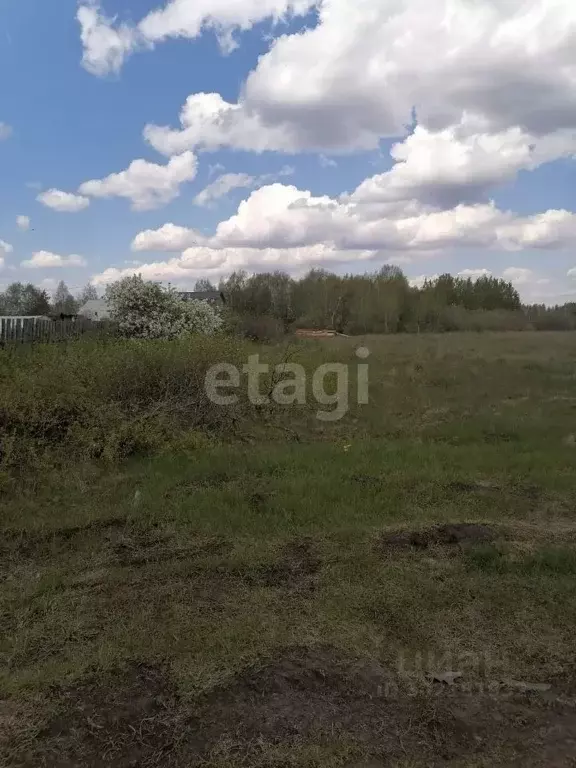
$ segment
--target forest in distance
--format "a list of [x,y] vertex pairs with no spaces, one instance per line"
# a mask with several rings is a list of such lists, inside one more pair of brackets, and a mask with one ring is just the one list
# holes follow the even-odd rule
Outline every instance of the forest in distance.
[[[510,281],[488,275],[472,278],[445,274],[427,280],[420,286],[413,285],[398,266],[386,265],[373,273],[339,275],[324,269],[313,269],[297,279],[282,271],[251,274],[244,271],[235,272],[217,284],[205,279],[196,281],[195,291],[219,290],[224,296],[227,327],[258,338],[275,337],[297,328],[329,328],[348,335],[412,332],[434,332],[499,330],[576,330],[576,301],[554,306],[523,303],[518,291]],[[100,291],[89,283],[75,297],[61,280],[52,296],[32,284],[13,283],[0,293],[0,315],[73,315],[89,300],[98,298]]]

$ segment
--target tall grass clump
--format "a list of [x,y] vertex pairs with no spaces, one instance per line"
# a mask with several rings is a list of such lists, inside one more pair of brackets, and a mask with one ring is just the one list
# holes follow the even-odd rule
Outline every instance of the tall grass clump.
[[248,345],[228,337],[198,335],[176,340],[115,340],[104,344],[93,341],[54,345],[32,345],[9,351],[0,351],[0,468],[11,473],[51,461],[90,458],[119,459],[133,454],[152,452],[183,433],[196,430],[223,436],[237,432],[254,411],[243,390],[238,388],[238,403],[224,407],[212,403],[204,390],[206,371],[215,363],[227,362],[241,366],[249,354]]

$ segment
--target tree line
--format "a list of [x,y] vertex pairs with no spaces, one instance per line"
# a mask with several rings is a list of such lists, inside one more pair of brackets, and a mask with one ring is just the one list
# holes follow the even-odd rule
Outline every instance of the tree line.
[[[219,288],[226,296],[228,308],[236,322],[250,335],[270,335],[276,326],[279,332],[297,328],[325,328],[348,334],[475,330],[576,329],[576,304],[553,307],[541,305],[523,305],[518,292],[510,282],[489,275],[474,279],[444,274],[434,279],[426,280],[420,288],[411,285],[401,269],[395,266],[386,265],[376,272],[360,275],[351,274],[340,276],[323,269],[312,269],[303,277],[296,279],[281,271],[251,275],[241,270],[220,283]],[[206,281],[202,281],[202,289],[213,288]]]
[[[338,275],[323,269],[313,269],[301,278],[294,278],[282,271],[252,274],[242,271],[234,272],[216,287],[208,280],[199,280],[194,288],[199,291],[219,290],[226,297],[225,326],[230,330],[256,338],[272,338],[299,328],[330,329],[345,334],[416,332],[440,332],[462,330],[576,330],[576,303],[568,303],[561,306],[523,305],[519,293],[510,282],[489,275],[473,279],[444,274],[417,287],[412,285],[397,266],[386,265],[374,273]],[[52,296],[31,284],[13,283],[0,295],[0,315],[74,315],[87,300],[99,298],[96,288],[89,284],[75,297],[62,280]]]
[[37,287],[30,283],[13,282],[0,295],[0,316],[39,316],[72,315],[77,314],[79,308],[89,300],[98,298],[97,289],[89,283],[76,297],[72,295],[64,281],[60,281],[51,297],[48,292]]

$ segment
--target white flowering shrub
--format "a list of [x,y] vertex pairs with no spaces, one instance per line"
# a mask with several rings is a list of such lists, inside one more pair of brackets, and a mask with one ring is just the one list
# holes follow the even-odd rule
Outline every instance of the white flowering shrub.
[[182,301],[173,289],[167,289],[156,283],[146,281],[139,275],[124,278],[108,286],[105,295],[110,308],[112,318],[117,322],[122,335],[134,338],[161,339],[175,339],[191,333],[212,334],[220,328],[222,321],[217,311],[205,301]]

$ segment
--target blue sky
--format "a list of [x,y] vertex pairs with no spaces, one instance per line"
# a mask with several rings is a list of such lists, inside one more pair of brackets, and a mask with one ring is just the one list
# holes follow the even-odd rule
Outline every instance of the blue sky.
[[[62,278],[75,290],[92,279],[99,287],[132,271],[187,287],[204,275],[215,280],[238,267],[256,271],[279,267],[297,275],[312,266],[362,272],[389,261],[399,264],[411,279],[448,271],[487,270],[514,280],[526,300],[563,301],[576,298],[576,281],[569,273],[576,265],[576,161],[576,57],[567,43],[576,32],[576,7],[566,0],[501,4],[488,0],[440,0],[432,7],[421,0],[317,0],[104,0],[101,4],[71,0],[0,0],[0,284],[28,279],[50,289]],[[139,157],[149,164],[126,171]],[[179,119],[188,97],[189,110]]]

